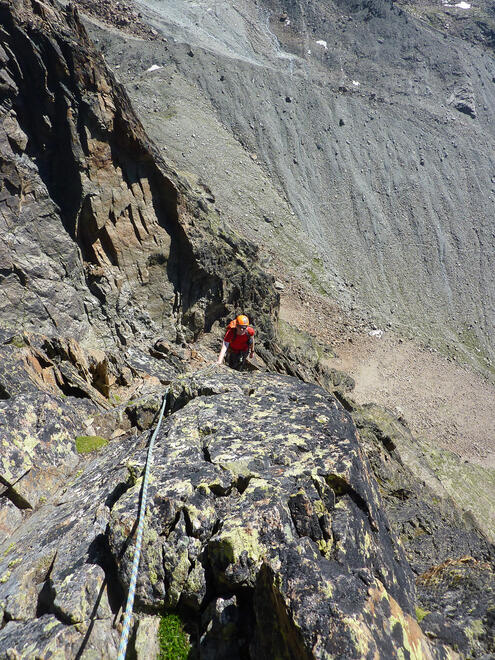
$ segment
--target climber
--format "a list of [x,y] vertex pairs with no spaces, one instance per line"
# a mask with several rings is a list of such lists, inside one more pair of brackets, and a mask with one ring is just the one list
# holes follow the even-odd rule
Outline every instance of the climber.
[[238,315],[236,319],[229,324],[226,332],[217,362],[218,365],[222,364],[225,357],[227,354],[227,363],[231,368],[241,371],[244,367],[248,354],[251,359],[254,357],[254,340],[255,330],[249,326],[249,320],[247,316],[243,315]]

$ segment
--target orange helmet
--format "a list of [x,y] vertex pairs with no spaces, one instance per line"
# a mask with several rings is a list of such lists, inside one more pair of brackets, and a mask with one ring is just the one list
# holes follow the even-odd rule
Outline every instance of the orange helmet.
[[248,326],[249,324],[249,320],[247,316],[243,315],[240,315],[236,317],[236,319],[237,325],[242,326]]

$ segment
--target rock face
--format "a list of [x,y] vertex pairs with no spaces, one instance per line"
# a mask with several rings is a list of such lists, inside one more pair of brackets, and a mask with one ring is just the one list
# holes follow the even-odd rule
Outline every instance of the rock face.
[[[437,478],[429,463],[429,456],[411,435],[408,429],[385,410],[375,405],[355,406],[347,400],[345,404],[350,411],[359,430],[362,446],[370,460],[373,472],[379,483],[384,508],[396,536],[400,540],[410,566],[416,577],[418,592],[418,603],[422,613],[420,625],[429,638],[436,639],[455,648],[466,657],[484,657],[495,652],[495,633],[493,617],[495,602],[493,527],[490,521],[490,503],[485,511],[479,506],[480,498],[473,493],[463,474],[464,466],[457,464],[455,471],[456,481],[453,497],[462,507],[462,511],[453,504],[450,494]],[[487,542],[483,529],[491,536],[492,543]],[[468,507],[469,497],[476,498]]]
[[[227,370],[210,370],[172,383],[168,406],[170,414],[157,438],[142,559],[137,588],[137,609],[152,612],[179,608],[196,626],[198,652],[201,657],[237,657],[400,657],[455,657],[423,636],[414,617],[415,584],[404,553],[391,534],[378,490],[348,413],[323,390],[288,377],[268,375],[238,376]],[[63,489],[55,501],[39,509],[11,536],[1,555],[0,601],[4,624],[0,632],[0,658],[15,648],[21,658],[47,657],[49,650],[71,658],[83,650],[109,657],[115,652],[116,634],[111,621],[122,599],[120,584],[128,585],[132,560],[132,535],[140,489],[147,434],[112,442]],[[228,624],[231,637],[218,632]]]
[[233,312],[242,297],[248,314],[255,307],[260,328],[271,334],[271,310],[276,308],[276,295],[267,278],[257,268],[254,248],[223,233],[216,214],[207,200],[192,193],[185,182],[169,171],[152,148],[124,93],[109,74],[100,55],[95,52],[72,7],[62,17],[53,5],[40,2],[0,3],[2,30],[0,56],[2,67],[0,122],[2,233],[0,308],[4,327],[55,334],[62,332],[91,344],[110,347],[160,335],[172,340],[192,340],[220,317]]
[[[42,658],[114,658],[117,651],[121,610],[130,580],[136,518],[149,432],[164,394],[168,392],[167,415],[156,441],[130,651],[140,658],[155,652],[156,617],[165,610],[177,610],[186,622],[198,658],[455,658],[457,649],[470,658],[494,653],[494,551],[473,518],[459,512],[427,467],[409,469],[418,453],[407,431],[376,408],[359,409],[345,396],[353,382],[278,344],[274,329],[278,299],[272,280],[258,268],[254,246],[231,235],[220,223],[209,188],[189,185],[159,157],[134,115],[126,95],[93,48],[72,6],[61,14],[54,4],[34,0],[0,3],[0,221],[3,241],[0,258],[0,660]],[[254,309],[264,366],[290,375],[236,373],[212,366],[190,375],[196,349],[186,345],[241,305],[249,315]],[[76,436],[101,440],[99,452],[83,457]],[[317,385],[302,382],[313,380],[338,393],[343,405]],[[126,391],[126,402],[119,405],[118,391]]]
[[[354,411],[362,439],[345,409],[322,389],[286,376],[254,374],[244,376],[210,367],[192,376],[183,376],[170,383],[166,418],[156,441],[135,607],[136,613],[159,614],[163,609],[179,611],[188,624],[195,653],[201,658],[447,657],[483,657],[494,652],[493,591],[495,551],[472,522],[462,516],[430,474],[427,484],[419,482],[405,465],[408,444],[384,413],[377,409]],[[114,624],[129,584],[133,553],[133,541],[148,432],[114,439],[67,481],[46,504],[41,501],[0,547],[0,658],[19,657],[114,657],[119,636]],[[143,626],[157,627],[146,618],[139,624],[138,647]]]

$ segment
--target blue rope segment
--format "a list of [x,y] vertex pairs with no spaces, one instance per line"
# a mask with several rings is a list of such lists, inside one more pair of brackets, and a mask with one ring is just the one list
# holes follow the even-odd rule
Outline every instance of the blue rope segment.
[[134,552],[132,570],[128,596],[124,618],[118,654],[118,660],[124,660],[130,632],[130,627],[138,573],[140,558],[145,515],[148,483],[152,458],[152,454],[154,442],[161,425],[167,399],[167,392],[164,397],[157,425],[149,443],[143,482],[139,514],[139,518],[136,541]]

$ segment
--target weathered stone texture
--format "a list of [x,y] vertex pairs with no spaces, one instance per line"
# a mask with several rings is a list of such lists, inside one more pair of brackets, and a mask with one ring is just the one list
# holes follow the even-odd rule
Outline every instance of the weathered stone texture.
[[[363,647],[384,657],[394,645],[390,608],[398,615],[404,646],[435,654],[409,614],[414,613],[415,591],[413,577],[400,546],[393,541],[372,476],[362,454],[350,418],[340,406],[320,389],[283,376],[252,376],[241,379],[233,373],[209,371],[173,383],[170,406],[174,411],[157,439],[142,569],[136,594],[141,607],[159,609],[164,601],[168,607],[205,607],[210,591],[225,599],[231,594],[251,594],[251,635],[250,657],[271,657],[278,651],[282,657],[333,657],[339,647],[346,657],[359,657]],[[120,555],[132,523],[139,490],[137,483],[113,506],[109,526],[110,544],[114,555]],[[132,552],[128,547],[119,566],[124,583],[129,581]],[[203,632],[205,650],[215,636],[209,623]]]
[[[392,647],[446,657],[443,650],[430,644],[413,621],[415,590],[413,576],[404,554],[391,535],[377,489],[350,418],[343,408],[321,389],[284,376],[238,375],[226,369],[210,368],[173,382],[168,408],[172,414],[165,420],[156,442],[135,607],[160,612],[164,607],[181,609],[197,620],[205,658],[223,634],[223,650],[240,645],[239,652],[255,657],[272,657],[277,647],[284,657],[333,657],[339,648],[348,657],[359,657],[364,648],[385,658]],[[36,638],[36,652],[42,654],[52,647],[71,656],[91,628],[86,646],[102,653],[112,645],[111,619],[122,601],[121,583],[128,586],[133,553],[132,533],[135,523],[148,433],[111,442],[70,482],[53,503],[39,508],[0,549],[0,605],[5,625],[0,632],[0,658],[12,645],[28,658]],[[223,617],[219,599],[230,600],[229,617]],[[93,626],[107,627],[109,636],[94,637]],[[212,618],[205,614],[201,625],[199,613],[208,607]],[[225,623],[232,633],[220,632]],[[232,625],[237,631],[234,643]]]
[[94,650],[95,657],[115,658],[119,632],[112,628],[112,620],[122,601],[123,595],[115,573],[115,562],[109,552],[105,533],[111,504],[134,480],[134,472],[126,463],[132,446],[136,457],[141,456],[134,437],[116,441],[71,479],[59,493],[56,500],[39,508],[1,545],[0,560],[0,611],[4,626],[0,631],[0,657],[5,658],[9,648],[16,648],[22,658],[49,657],[50,650],[62,657],[75,657],[80,649]]
[[35,2],[0,3],[2,75],[0,110],[1,195],[0,309],[4,327],[55,334],[59,331],[93,345],[131,344],[160,334],[171,341],[193,340],[217,319],[233,312],[242,299],[248,313],[255,309],[260,327],[269,340],[273,334],[271,319],[278,299],[271,280],[256,266],[256,250],[246,242],[235,239],[222,228],[214,210],[160,159],[134,114],[124,91],[114,80],[88,38],[73,6],[61,13],[50,3]]
[[347,400],[346,405],[351,411],[359,431],[363,447],[369,457],[373,472],[379,482],[382,501],[393,531],[402,544],[418,585],[418,602],[424,617],[419,624],[427,635],[457,649],[467,657],[485,657],[495,652],[495,598],[494,587],[495,548],[483,532],[488,533],[493,542],[493,524],[490,519],[490,511],[479,508],[476,489],[471,489],[463,474],[465,467],[457,461],[455,472],[457,486],[453,501],[449,489],[445,488],[436,473],[431,454],[441,458],[441,450],[426,451],[413,437],[408,429],[387,411],[375,405],[358,406]]

